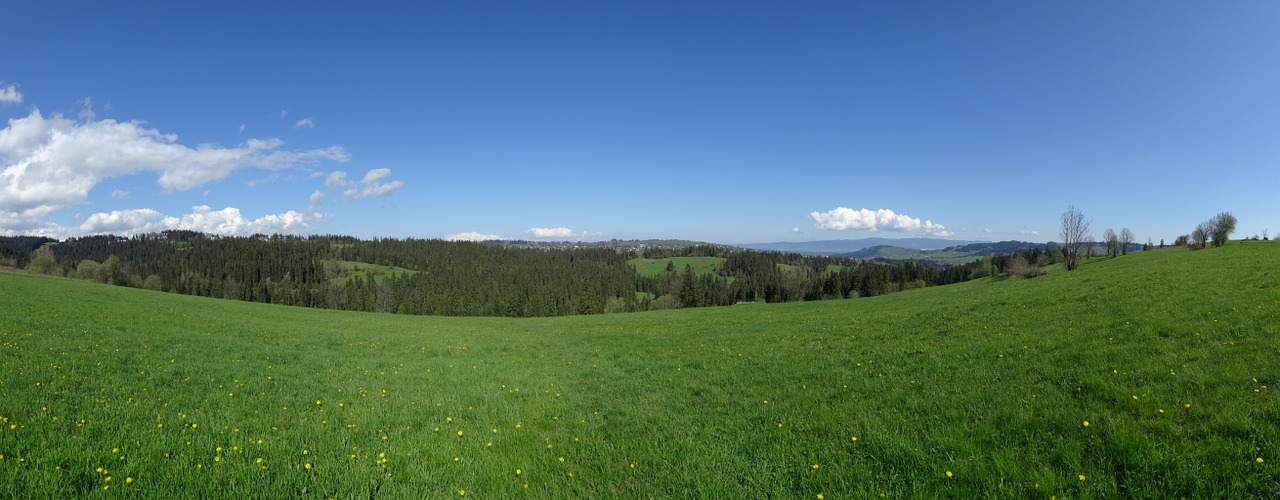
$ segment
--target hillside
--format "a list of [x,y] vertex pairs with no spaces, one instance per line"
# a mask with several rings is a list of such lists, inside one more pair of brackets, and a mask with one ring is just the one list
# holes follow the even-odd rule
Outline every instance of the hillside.
[[1031,279],[989,279],[863,299],[531,319],[415,317],[307,309],[183,296],[61,279],[0,273],[0,496],[69,497],[100,491],[138,497],[446,496],[806,498],[927,497],[1138,498],[1267,498],[1280,488],[1280,399],[1275,395],[1280,347],[1280,243],[1234,242],[1225,247],[1192,252],[1178,249],[1087,261],[1080,269]]

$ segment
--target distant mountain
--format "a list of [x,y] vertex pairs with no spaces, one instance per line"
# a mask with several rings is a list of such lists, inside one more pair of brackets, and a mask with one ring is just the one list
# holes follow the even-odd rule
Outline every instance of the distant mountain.
[[830,255],[851,253],[875,246],[890,246],[908,249],[921,250],[933,250],[957,246],[985,242],[970,240],[957,240],[934,238],[887,238],[873,237],[873,238],[795,242],[756,243],[734,245],[739,247],[758,250],[779,251],[815,255]]
[[1057,243],[1038,243],[1015,241],[1004,241],[1000,242],[982,242],[959,245],[938,249],[919,250],[885,245],[870,247],[858,251],[838,254],[838,256],[865,259],[929,261],[941,264],[960,264],[973,261],[986,256],[1013,254],[1034,248],[1057,248]]

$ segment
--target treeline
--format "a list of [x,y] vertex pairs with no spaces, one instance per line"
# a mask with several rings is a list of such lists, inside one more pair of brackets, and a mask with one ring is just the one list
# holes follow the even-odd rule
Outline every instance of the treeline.
[[[780,302],[867,297],[916,288],[954,283],[999,272],[1003,262],[990,258],[960,266],[941,266],[925,262],[887,262],[736,249],[715,245],[646,249],[643,255],[608,247],[549,248],[535,249],[480,243],[414,239],[361,239],[334,235],[225,237],[186,231],[170,231],[129,237],[104,235],[72,238],[59,242],[45,238],[0,237],[0,256],[10,264],[34,272],[174,293],[297,306],[406,314],[533,317],[727,305],[743,302]],[[724,260],[712,273],[695,273],[691,267],[671,268],[655,276],[642,276],[626,261],[635,255],[655,259],[690,256],[717,257]],[[353,267],[401,270],[396,272],[351,271]],[[1046,259],[1034,253],[1029,256],[1034,264]]]
[[689,265],[680,270],[670,266],[660,275],[639,278],[639,290],[646,294],[640,304],[641,308],[664,308],[730,305],[741,302],[781,302],[823,300],[873,296],[917,288],[955,283],[971,279],[982,265],[978,262],[955,266],[942,266],[926,262],[890,262],[859,260],[843,257],[817,256],[781,252],[746,250],[715,246],[699,246],[675,253],[669,251],[645,256],[654,260],[678,256],[723,257],[725,262],[711,274],[696,275]]

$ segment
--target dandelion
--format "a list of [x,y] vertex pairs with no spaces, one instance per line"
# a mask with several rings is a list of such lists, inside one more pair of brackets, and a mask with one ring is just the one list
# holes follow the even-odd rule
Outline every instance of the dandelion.
[[952,478],[953,476],[953,475],[952,471],[947,470],[946,473],[945,473],[948,478]]
[[1261,457],[1257,457],[1256,460],[1257,463],[1263,463],[1264,461],[1265,460]]
[[522,474],[522,470],[521,469],[517,469],[516,468],[515,473],[517,476]]
[[816,471],[820,468],[819,464],[816,464],[816,463],[812,465],[812,469],[815,471]]
[[458,492],[460,496],[465,496],[465,490],[461,489]]
[[130,484],[133,482],[133,478],[131,477],[126,477],[126,481],[125,479],[126,484]]
[[817,492],[816,497],[818,500],[824,500],[825,497],[824,497],[823,493],[818,493]]
[[1078,476],[1078,478],[1080,481],[1084,481],[1086,480],[1086,476],[1082,474]]
[[463,430],[459,430],[458,429],[457,434],[459,437],[463,436],[464,433]]
[[311,463],[307,463],[303,466],[306,470],[310,470],[312,468],[312,464]]
[[1082,422],[1084,427],[1088,427],[1090,424],[1088,423],[1090,422],[1086,420]]
[[855,436],[852,436],[851,438],[851,442],[855,442],[859,439]]
[[562,464],[565,460],[565,458],[563,457],[559,457],[559,462],[562,462]]

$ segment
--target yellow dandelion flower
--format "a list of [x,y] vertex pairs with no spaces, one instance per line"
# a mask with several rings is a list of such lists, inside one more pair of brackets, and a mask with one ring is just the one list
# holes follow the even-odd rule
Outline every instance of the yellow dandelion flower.
[[824,497],[823,493],[818,493],[817,492],[816,497],[818,500],[824,500],[825,497]]
[[459,430],[458,432],[457,430],[457,434],[459,437],[463,436],[464,433],[463,430]]
[[520,469],[516,469],[515,472],[516,475],[520,475],[522,474],[522,470]]
[[458,492],[460,496],[465,496],[465,490],[461,489]]
[[815,464],[812,465],[812,469],[816,471],[820,468],[820,465],[815,463]]
[[1086,420],[1082,422],[1084,427],[1088,427],[1090,424],[1088,423],[1090,422]]
[[855,436],[852,436],[851,438],[851,442],[855,442],[859,439]]
[[126,484],[130,484],[133,482],[133,478],[131,477],[126,477],[126,481],[125,479]]
[[1078,476],[1078,478],[1081,482],[1082,481],[1086,480],[1086,476],[1082,474]]
[[1256,460],[1257,463],[1263,463],[1264,461],[1265,460],[1261,457],[1257,457]]
[[953,475],[952,471],[949,471],[949,470],[945,472],[946,476],[949,478],[953,477]]
[[307,463],[303,466],[306,470],[310,470],[312,468],[312,464],[311,463]]

